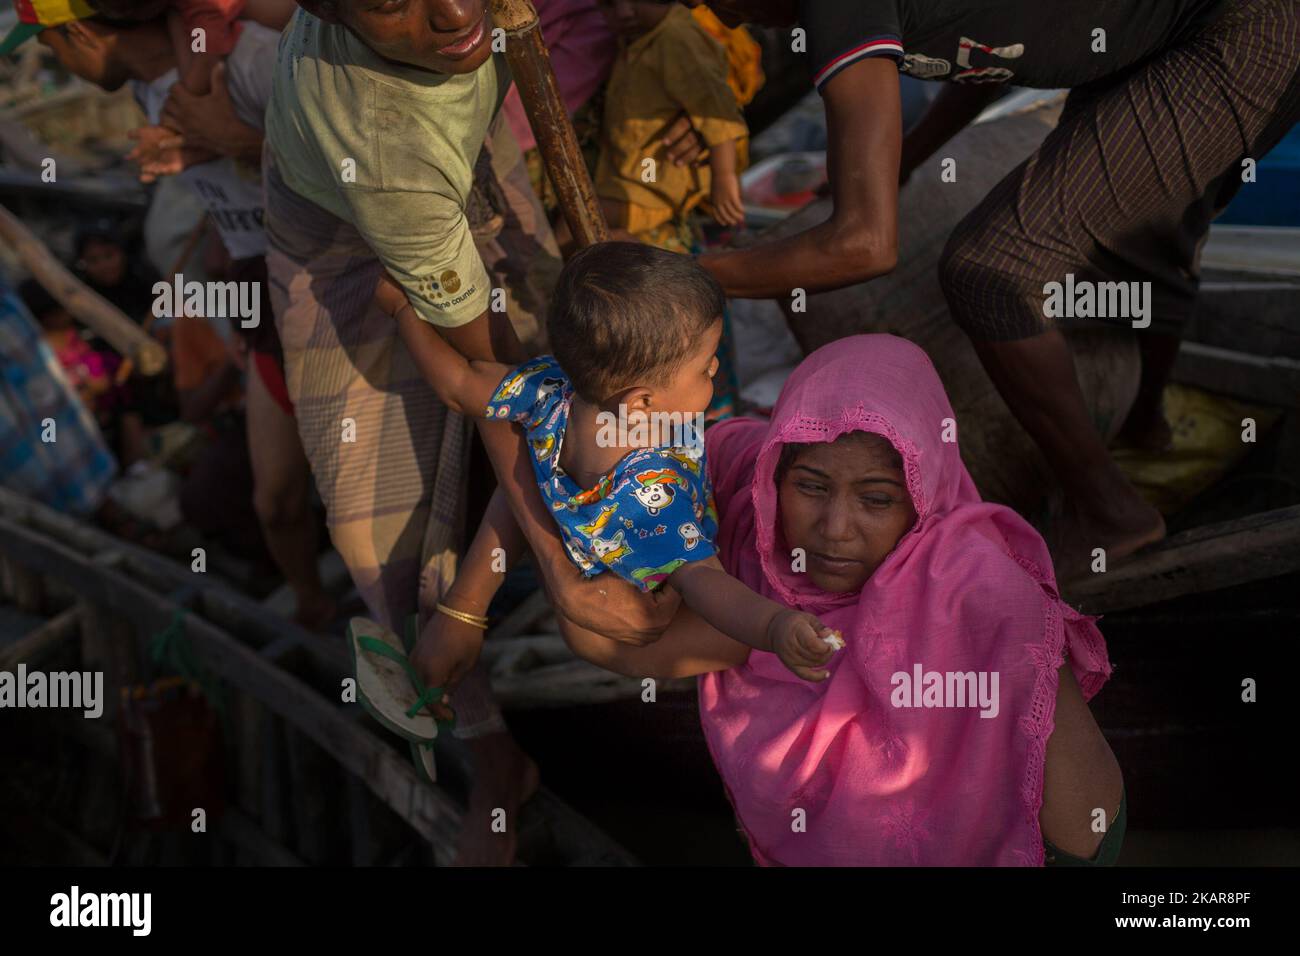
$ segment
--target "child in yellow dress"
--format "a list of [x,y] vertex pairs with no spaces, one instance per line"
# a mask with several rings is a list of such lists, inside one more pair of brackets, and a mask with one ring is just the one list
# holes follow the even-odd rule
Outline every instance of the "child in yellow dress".
[[[601,151],[597,163],[595,187],[610,225],[640,238],[667,223],[680,223],[707,197],[716,220],[724,226],[741,226],[744,216],[737,167],[737,144],[747,136],[747,128],[729,82],[726,50],[680,4],[629,0],[601,0],[623,44],[606,88]],[[665,126],[684,110],[709,149],[708,166],[677,166],[668,161],[659,139]]]

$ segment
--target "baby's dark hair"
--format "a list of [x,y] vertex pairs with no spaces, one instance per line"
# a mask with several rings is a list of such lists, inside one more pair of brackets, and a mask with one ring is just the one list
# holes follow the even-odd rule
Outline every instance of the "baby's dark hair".
[[547,329],[553,353],[579,396],[592,403],[601,403],[620,390],[639,383],[665,384],[721,315],[726,299],[718,282],[692,258],[636,242],[605,242],[585,248],[568,261],[561,273],[548,310]]

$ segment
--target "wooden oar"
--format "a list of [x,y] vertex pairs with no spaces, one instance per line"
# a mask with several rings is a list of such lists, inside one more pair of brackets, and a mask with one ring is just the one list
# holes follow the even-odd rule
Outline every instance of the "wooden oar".
[[143,375],[152,376],[162,371],[167,361],[166,350],[116,307],[86,285],[64,266],[41,241],[4,207],[0,205],[0,237],[14,249],[19,259],[45,289],[77,320],[103,338],[119,353],[132,361]]
[[537,14],[529,0],[492,0],[493,21],[506,32],[505,53],[548,175],[556,191],[562,213],[578,246],[582,247],[608,239],[608,229],[595,195],[593,184],[578,146],[576,135],[561,96],[542,35]]

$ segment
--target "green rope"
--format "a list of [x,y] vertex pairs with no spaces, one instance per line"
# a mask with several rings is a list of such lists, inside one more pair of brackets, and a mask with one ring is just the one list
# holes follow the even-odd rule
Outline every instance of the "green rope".
[[194,653],[192,644],[185,633],[184,621],[188,611],[183,607],[178,607],[167,626],[152,638],[150,649],[156,677],[158,672],[169,671],[198,685],[209,704],[217,713],[226,732],[230,730],[228,715],[220,681],[200,663]]

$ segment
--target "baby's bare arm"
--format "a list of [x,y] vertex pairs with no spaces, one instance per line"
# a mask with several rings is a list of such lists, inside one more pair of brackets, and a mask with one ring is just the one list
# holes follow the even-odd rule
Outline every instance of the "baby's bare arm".
[[704,560],[691,562],[677,569],[668,579],[668,583],[681,593],[683,601],[697,614],[715,628],[732,638],[756,649],[771,651],[770,624],[786,608],[759,595],[724,570],[717,556]]
[[418,317],[400,286],[386,274],[381,278],[375,293],[375,302],[382,310],[395,318],[399,334],[411,353],[422,375],[448,407],[472,418],[480,418],[497,386],[510,367],[500,363],[468,359],[444,340],[438,328]]

